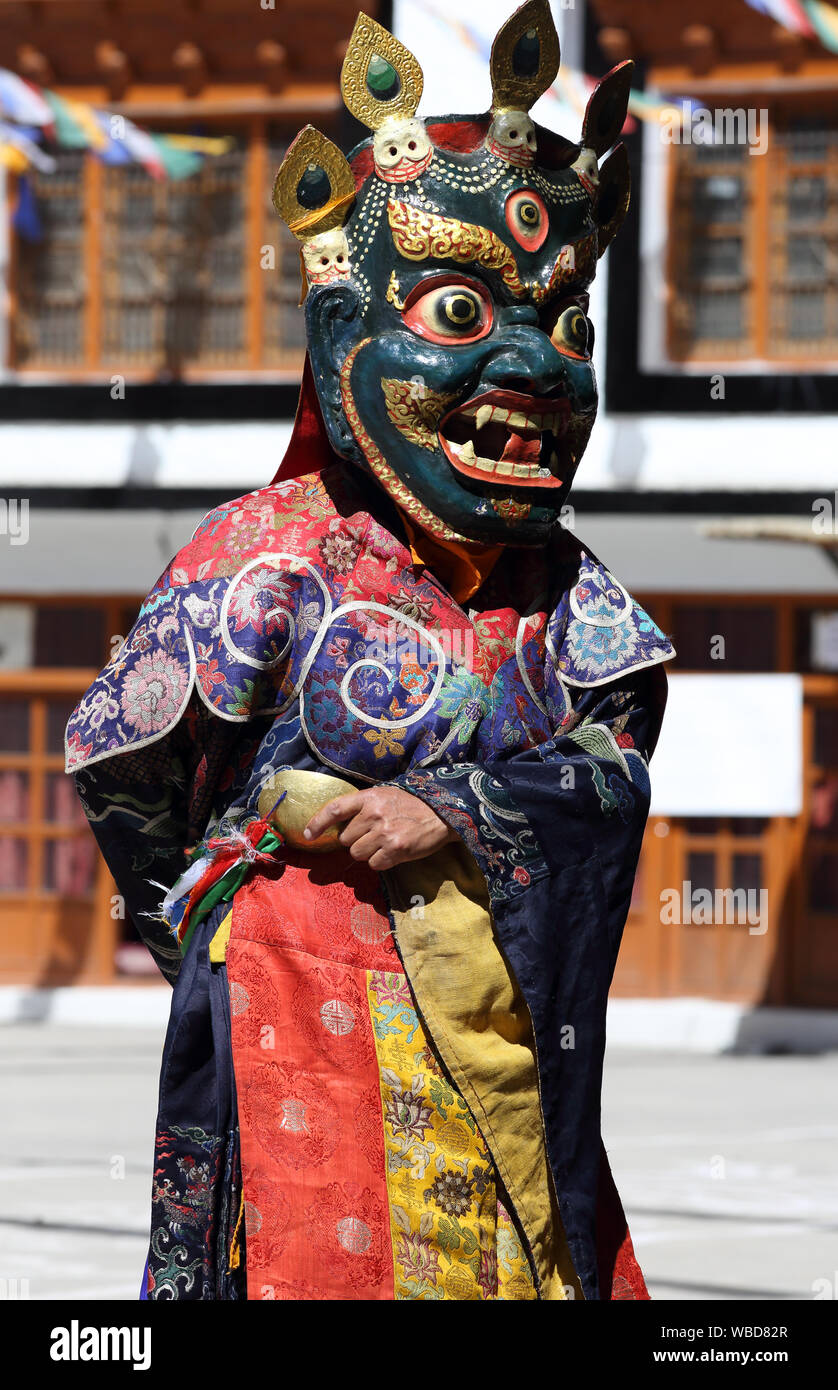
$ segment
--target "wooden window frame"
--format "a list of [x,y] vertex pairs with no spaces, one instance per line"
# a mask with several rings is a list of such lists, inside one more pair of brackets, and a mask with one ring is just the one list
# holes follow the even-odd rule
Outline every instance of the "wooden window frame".
[[[648,606],[653,610],[656,623],[667,634],[673,633],[673,611],[675,607],[720,608],[773,607],[777,614],[776,643],[776,663],[773,669],[777,673],[797,673],[795,630],[795,617],[798,609],[838,610],[838,595],[813,592],[804,592],[791,594],[759,593],[726,594],[709,591],[672,592],[639,591],[635,596],[642,608]],[[802,678],[807,689],[817,690],[820,684],[825,689],[838,677],[838,673],[803,673]],[[707,668],[679,667],[679,673],[708,674]],[[724,671],[724,662],[719,662],[719,673]]]
[[[710,110],[742,107],[768,110],[768,148],[762,156],[743,155],[749,175],[744,192],[743,261],[750,271],[743,310],[748,335],[741,350],[731,350],[731,340],[706,341],[701,347],[686,347],[677,321],[678,307],[683,302],[678,285],[678,272],[687,250],[678,240],[677,182],[684,145],[672,144],[667,162],[666,181],[667,238],[664,260],[666,284],[665,309],[665,345],[670,364],[676,368],[710,366],[747,370],[762,362],[768,370],[829,372],[838,366],[838,340],[822,353],[771,354],[772,259],[778,254],[779,239],[772,234],[771,209],[783,185],[775,184],[772,177],[771,146],[775,133],[790,116],[801,118],[826,113],[835,93],[787,90],[779,94],[760,92],[749,87],[744,77],[742,89],[732,86],[725,91],[689,93]],[[835,138],[830,141],[824,167],[834,196],[838,198],[838,119],[834,124]]]
[[[268,243],[279,249],[282,226],[270,209],[269,131],[271,126],[289,127],[289,140],[293,134],[294,120],[261,113],[244,115],[234,114],[205,121],[212,133],[238,135],[245,143],[245,263],[243,276],[245,349],[243,361],[229,368],[185,363],[178,378],[186,383],[271,382],[281,384],[298,384],[304,353],[289,351],[289,361],[266,365],[264,333],[267,296],[264,275],[279,273],[279,260],[273,272],[261,268],[259,249]],[[83,361],[78,365],[46,364],[27,365],[16,360],[14,323],[19,313],[18,296],[19,240],[11,221],[11,209],[16,203],[17,177],[9,174],[8,225],[10,284],[7,348],[7,366],[18,381],[38,384],[110,382],[116,373],[130,383],[154,383],[160,380],[161,366],[135,367],[103,362],[103,299],[102,270],[103,194],[106,166],[92,154],[86,154],[83,172],[83,202],[85,217],[82,251],[86,292],[82,313]],[[158,123],[169,131],[177,129],[177,121],[147,116],[143,121],[153,129]]]

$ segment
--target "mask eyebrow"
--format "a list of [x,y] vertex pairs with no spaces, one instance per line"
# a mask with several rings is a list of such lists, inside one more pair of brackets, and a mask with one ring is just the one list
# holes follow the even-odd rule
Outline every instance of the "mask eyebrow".
[[509,291],[518,299],[526,295],[526,287],[521,280],[513,253],[508,245],[491,229],[419,209],[399,200],[391,199],[388,205],[388,219],[395,247],[406,259],[417,261],[433,257],[440,260],[451,260],[461,265],[478,264],[484,269],[497,272]]
[[590,281],[595,273],[597,254],[595,229],[561,248],[546,283],[522,280],[512,249],[492,229],[416,208],[403,201],[391,199],[388,204],[388,219],[394,244],[399,253],[408,260],[419,261],[427,259],[449,260],[462,265],[478,265],[486,271],[498,274],[508,292],[517,300],[528,298],[536,305],[554,297],[577,279]]

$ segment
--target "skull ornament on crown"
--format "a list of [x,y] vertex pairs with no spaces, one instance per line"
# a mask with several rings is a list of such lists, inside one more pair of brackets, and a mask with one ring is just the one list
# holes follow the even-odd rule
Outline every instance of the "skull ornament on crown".
[[341,87],[346,107],[374,133],[346,158],[328,138],[308,125],[292,143],[275,179],[274,206],[302,245],[308,350],[319,406],[332,451],[368,471],[415,524],[442,541],[540,546],[556,525],[595,418],[597,399],[587,292],[599,258],[619,228],[629,204],[629,167],[622,144],[600,163],[623,129],[633,64],[625,61],[608,73],[590,97],[578,145],[533,123],[528,110],[556,79],[560,45],[547,0],[528,0],[499,30],[491,50],[492,111],[484,115],[417,118],[423,76],[415,57],[372,18],[359,14],[342,68]]

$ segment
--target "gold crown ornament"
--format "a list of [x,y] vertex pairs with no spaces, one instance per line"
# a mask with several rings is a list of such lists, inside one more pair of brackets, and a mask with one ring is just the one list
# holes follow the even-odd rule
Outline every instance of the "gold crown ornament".
[[[427,172],[434,177],[436,147],[416,113],[423,89],[423,73],[415,55],[375,20],[361,12],[356,20],[341,71],[341,91],[348,111],[372,131],[373,177],[385,184],[410,184]],[[277,174],[273,194],[274,207],[301,244],[303,296],[309,286],[336,283],[353,275],[347,226],[356,202],[356,177],[346,157],[331,140],[309,124],[293,141]],[[522,171],[535,165],[538,137],[529,109],[554,84],[560,65],[560,44],[548,0],[526,0],[500,28],[491,49],[492,108],[483,123],[484,145],[495,159]],[[599,169],[599,159],[619,138],[625,116],[634,64],[629,60],[617,65],[598,83],[587,105],[579,145],[565,143],[567,164],[594,205],[598,232],[597,252],[600,256],[621,223],[628,203],[629,173],[625,149],[619,145]],[[439,122],[431,126],[441,151],[449,148]],[[436,178],[446,180],[444,157]],[[424,187],[417,185],[421,203]]]
[[350,275],[350,253],[345,227],[355,201],[355,181],[348,160],[337,146],[313,126],[307,125],[295,138],[288,150],[276,176],[273,191],[273,203],[276,211],[301,244],[302,298],[309,284],[326,284],[346,278]]
[[410,182],[422,175],[432,159],[433,149],[423,122],[415,114],[422,94],[423,78],[421,67],[412,53],[376,21],[360,12],[354,26],[341,71],[341,92],[348,111],[373,132],[373,155],[376,174],[387,182]]

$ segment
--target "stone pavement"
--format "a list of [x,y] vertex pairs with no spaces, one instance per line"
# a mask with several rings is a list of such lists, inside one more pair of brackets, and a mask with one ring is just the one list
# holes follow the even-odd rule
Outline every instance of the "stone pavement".
[[796,1299],[838,1298],[838,1186],[835,1155],[838,1138],[838,1055],[705,1056],[608,1050],[603,1095],[603,1131],[613,1170],[629,1217],[634,1243],[654,1299]]
[[[615,1176],[629,1214],[635,1245],[656,1299],[800,1299],[838,1295],[838,1193],[834,1158],[838,1136],[838,1056],[714,1056],[611,1049],[607,1057],[602,1124]],[[0,1028],[0,1082],[5,1123],[0,1128],[0,1296],[136,1299],[146,1248],[154,1117],[162,1030],[68,1026],[36,1022]]]

